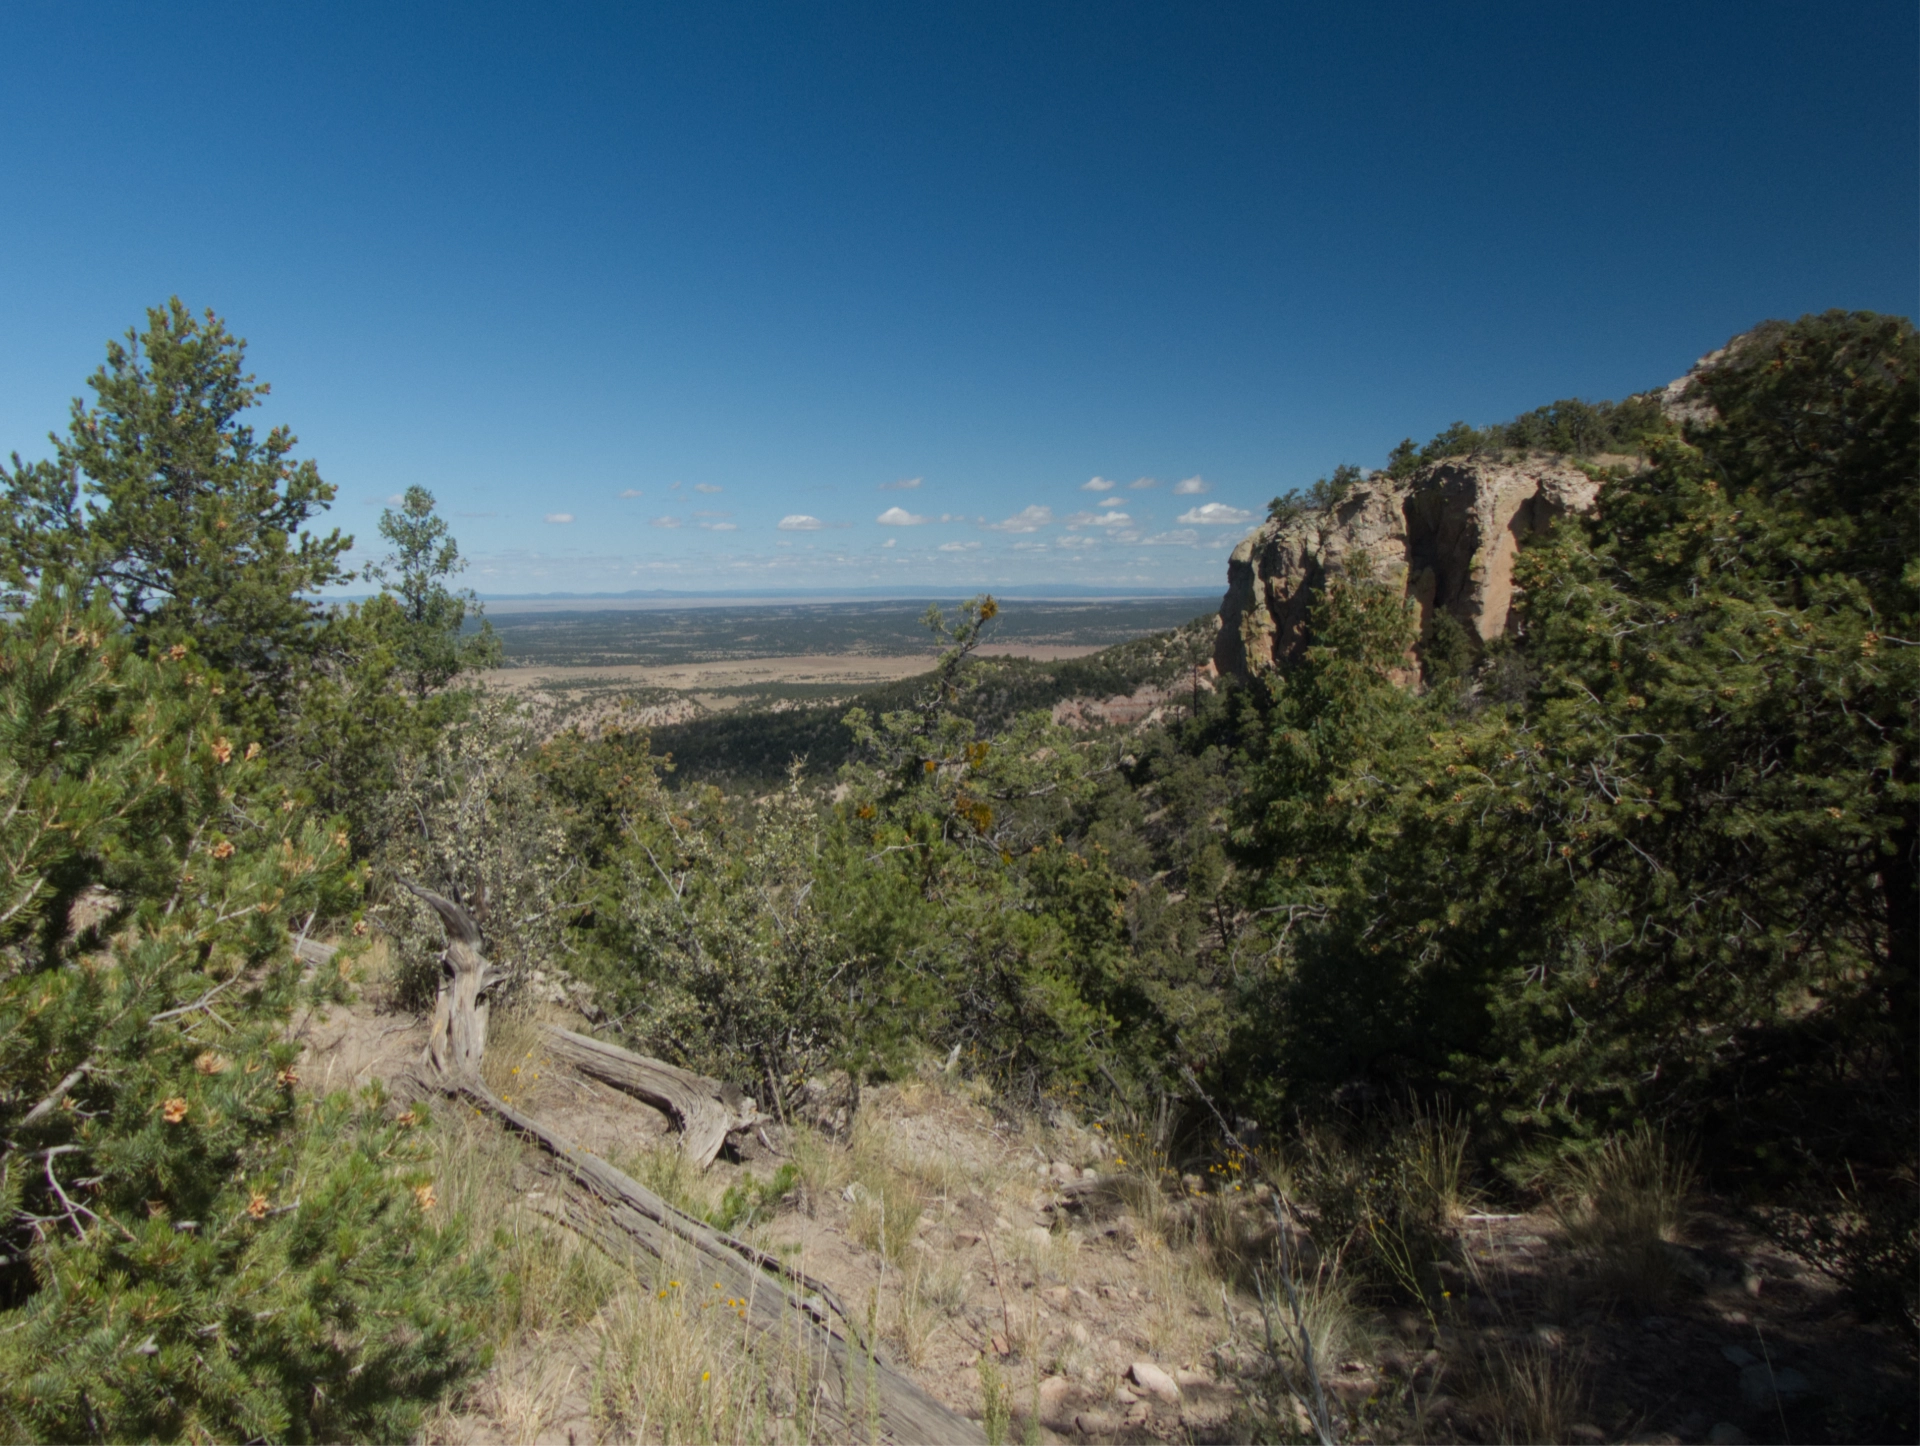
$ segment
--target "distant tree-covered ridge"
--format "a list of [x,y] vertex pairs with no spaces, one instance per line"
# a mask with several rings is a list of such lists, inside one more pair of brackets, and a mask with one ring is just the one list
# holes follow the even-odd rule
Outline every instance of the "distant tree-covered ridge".
[[[907,707],[926,687],[924,679],[912,678],[858,692],[851,701],[773,711],[745,710],[657,728],[651,733],[654,748],[673,762],[675,785],[697,782],[764,788],[782,778],[796,758],[818,775],[832,772],[853,756],[854,737],[844,720],[851,705],[877,715]],[[1045,662],[1013,657],[970,657],[966,663],[968,689],[954,705],[983,730],[998,730],[1022,713],[1051,706],[1064,699],[1127,696],[1145,686],[1171,687],[1205,664],[1215,624],[1211,614],[1175,630],[1135,639],[1080,658]]]

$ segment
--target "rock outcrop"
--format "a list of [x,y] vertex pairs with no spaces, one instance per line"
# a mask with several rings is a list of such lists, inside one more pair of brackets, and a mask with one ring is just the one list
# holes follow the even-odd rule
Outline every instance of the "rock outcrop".
[[1402,589],[1419,604],[1423,629],[1435,609],[1445,609],[1482,640],[1498,637],[1508,625],[1515,554],[1524,539],[1545,532],[1556,518],[1592,508],[1598,484],[1564,457],[1536,455],[1515,459],[1465,457],[1440,461],[1397,481],[1379,473],[1361,482],[1329,509],[1266,523],[1250,534],[1232,554],[1214,656],[1218,670],[1245,678],[1288,661],[1304,646],[1309,611],[1329,572],[1349,566],[1359,553],[1370,557],[1372,576]]
[[[1293,659],[1305,644],[1308,613],[1328,574],[1361,552],[1370,556],[1374,577],[1401,586],[1419,605],[1423,633],[1436,607],[1445,609],[1483,641],[1500,636],[1509,624],[1514,556],[1525,538],[1544,533],[1556,518],[1592,509],[1599,486],[1567,457],[1539,454],[1517,458],[1461,457],[1433,463],[1398,481],[1376,472],[1329,509],[1265,523],[1247,536],[1231,556],[1214,655],[1218,672],[1247,678]],[[1718,415],[1700,380],[1780,324],[1770,322],[1735,337],[1698,360],[1686,374],[1655,393],[1668,420],[1687,432],[1716,423]],[[1622,456],[1596,456],[1588,460],[1604,465],[1631,461]]]

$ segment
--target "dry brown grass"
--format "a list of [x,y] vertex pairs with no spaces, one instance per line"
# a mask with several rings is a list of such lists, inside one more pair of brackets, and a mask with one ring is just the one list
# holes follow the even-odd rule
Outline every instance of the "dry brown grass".
[[[569,1421],[579,1433],[607,1442],[786,1442],[814,1437],[812,1366],[801,1343],[747,1337],[743,1301],[730,1301],[686,1261],[616,1261],[543,1213],[553,1187],[528,1182],[518,1142],[470,1111],[445,1109],[432,1127],[434,1182],[442,1207],[465,1215],[477,1240],[489,1243],[503,1287],[485,1322],[494,1335],[495,1364],[485,1377],[442,1407],[423,1432],[428,1442],[457,1442],[479,1435],[511,1441],[552,1440]],[[698,1206],[719,1187],[689,1171],[676,1149],[659,1149],[628,1162],[677,1192],[682,1203]]]
[[660,1262],[661,1280],[652,1291],[624,1291],[600,1313],[590,1395],[590,1414],[600,1440],[620,1442],[768,1443],[813,1440],[816,1434],[816,1367],[802,1338],[779,1342],[750,1335],[745,1319],[751,1302],[728,1300],[697,1274],[692,1259]]
[[1581,1360],[1573,1354],[1530,1343],[1499,1346],[1478,1364],[1468,1408],[1483,1425],[1490,1440],[1500,1443],[1556,1442],[1570,1440],[1568,1428],[1581,1419],[1586,1404],[1587,1385]]
[[1594,1259],[1602,1287],[1632,1301],[1648,1303],[1664,1299],[1678,1282],[1674,1249],[1683,1236],[1696,1175],[1689,1157],[1663,1135],[1644,1124],[1610,1137],[1591,1150],[1564,1159],[1552,1176],[1553,1212],[1570,1245]]

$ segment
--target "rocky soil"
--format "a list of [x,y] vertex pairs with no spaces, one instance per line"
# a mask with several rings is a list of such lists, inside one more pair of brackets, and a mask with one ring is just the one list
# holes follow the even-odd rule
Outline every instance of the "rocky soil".
[[[680,1169],[669,1122],[643,1104],[545,1060],[525,1023],[498,1030],[497,1088],[580,1143],[698,1212],[791,1163],[791,1189],[734,1228],[827,1284],[931,1394],[977,1420],[997,1387],[1007,1410],[1007,1440],[1095,1441],[1312,1439],[1298,1359],[1274,1341],[1245,1265],[1260,1252],[1272,1196],[1225,1170],[1178,1177],[1142,1142],[1060,1111],[1050,1124],[997,1112],[982,1091],[945,1072],[865,1091],[853,1120],[843,1088],[817,1090],[808,1122],[772,1130],[699,1177]],[[1914,1343],[1851,1316],[1831,1284],[1775,1250],[1732,1214],[1704,1202],[1684,1246],[1674,1246],[1656,1299],[1638,1300],[1564,1241],[1549,1213],[1473,1213],[1457,1224],[1432,1312],[1381,1298],[1351,1300],[1321,1363],[1331,1416],[1341,1440],[1488,1441],[1551,1437],[1576,1441],[1855,1441],[1916,1439]],[[436,1442],[627,1440],[631,1423],[609,1422],[596,1405],[615,1299],[578,1325],[504,1339],[491,1372],[431,1423]],[[361,1004],[313,1013],[295,1024],[309,1049],[300,1074],[310,1088],[339,1088],[402,1075],[424,1039],[418,1021]],[[486,1141],[487,1159],[539,1229],[545,1178],[524,1148],[505,1138]],[[547,1004],[554,1021],[585,1028],[578,1015]],[[631,1291],[651,1302],[651,1279]],[[1551,1398],[1533,1411],[1529,1389]]]

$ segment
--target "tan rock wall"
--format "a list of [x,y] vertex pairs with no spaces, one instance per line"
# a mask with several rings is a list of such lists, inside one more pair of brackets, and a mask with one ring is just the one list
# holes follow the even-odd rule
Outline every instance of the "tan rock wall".
[[1381,474],[1358,485],[1330,510],[1256,528],[1232,554],[1214,657],[1220,672],[1247,677],[1295,657],[1304,644],[1308,615],[1329,571],[1349,567],[1357,553],[1370,556],[1373,576],[1403,590],[1420,605],[1423,627],[1435,608],[1444,608],[1483,639],[1498,637],[1506,628],[1511,607],[1513,560],[1523,539],[1545,532],[1556,518],[1591,509],[1598,486],[1564,457],[1534,456],[1517,459],[1462,458],[1433,464],[1398,482]]

